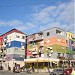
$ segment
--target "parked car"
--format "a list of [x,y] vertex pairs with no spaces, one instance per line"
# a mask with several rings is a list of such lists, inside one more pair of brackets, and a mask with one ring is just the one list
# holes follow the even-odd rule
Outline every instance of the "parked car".
[[54,71],[49,74],[51,75],[63,75],[63,69],[59,68],[57,68],[53,70]]
[[72,69],[73,68],[68,68],[64,70],[64,75],[71,75]]

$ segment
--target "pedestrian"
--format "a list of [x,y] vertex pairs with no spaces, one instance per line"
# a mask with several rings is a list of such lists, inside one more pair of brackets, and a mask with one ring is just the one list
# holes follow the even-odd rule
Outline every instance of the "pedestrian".
[[34,67],[34,63],[32,63],[32,72],[35,72]]

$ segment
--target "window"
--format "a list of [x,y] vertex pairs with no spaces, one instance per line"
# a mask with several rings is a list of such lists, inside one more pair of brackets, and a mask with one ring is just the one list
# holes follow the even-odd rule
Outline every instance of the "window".
[[7,36],[5,36],[4,39],[7,39]]
[[66,35],[67,37],[67,34]]
[[62,32],[60,30],[56,30],[56,34],[60,34]]
[[49,36],[49,32],[47,32],[47,36]]
[[58,38],[57,41],[60,42],[60,38]]
[[68,40],[66,40],[66,43],[68,43]]
[[15,36],[18,38],[20,38],[20,36]]
[[71,36],[70,33],[69,36]]
[[75,42],[71,41],[71,45],[72,44]]
[[25,36],[22,36],[22,39],[25,39]]

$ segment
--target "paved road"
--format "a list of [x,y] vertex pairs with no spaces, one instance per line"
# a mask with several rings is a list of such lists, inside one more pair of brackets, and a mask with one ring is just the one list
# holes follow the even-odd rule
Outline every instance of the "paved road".
[[24,72],[19,73],[15,73],[7,71],[0,71],[0,75],[51,75],[48,73],[34,73],[28,74]]

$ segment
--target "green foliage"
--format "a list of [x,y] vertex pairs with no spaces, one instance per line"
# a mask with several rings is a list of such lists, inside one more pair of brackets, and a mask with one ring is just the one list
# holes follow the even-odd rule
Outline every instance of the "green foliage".
[[25,64],[24,68],[30,68],[30,64]]

